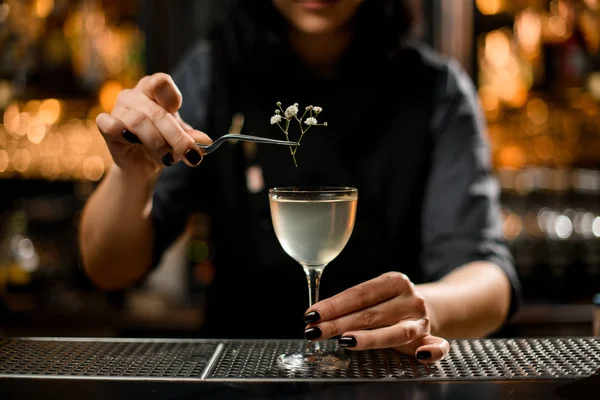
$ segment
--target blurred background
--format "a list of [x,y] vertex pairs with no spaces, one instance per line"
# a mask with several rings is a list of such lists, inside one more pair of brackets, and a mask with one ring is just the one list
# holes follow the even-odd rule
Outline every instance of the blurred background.
[[[110,156],[93,121],[99,112],[111,110],[119,90],[133,86],[142,75],[170,70],[190,44],[207,33],[209,0],[0,0],[0,335],[135,336],[192,337],[202,322],[203,291],[211,282],[210,244],[203,235],[203,218],[198,215],[185,236],[170,249],[162,264],[143,286],[124,292],[106,294],[94,289],[80,270],[76,238],[80,208],[111,164]],[[423,39],[439,50],[458,59],[475,81],[487,119],[495,169],[502,186],[505,236],[512,249],[524,287],[525,307],[499,336],[592,335],[592,296],[600,290],[600,0],[423,0],[425,21]]]

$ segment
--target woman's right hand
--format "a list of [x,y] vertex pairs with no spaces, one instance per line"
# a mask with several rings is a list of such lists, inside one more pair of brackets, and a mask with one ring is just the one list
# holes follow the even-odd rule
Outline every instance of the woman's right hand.
[[102,113],[96,119],[97,126],[104,137],[115,164],[126,173],[145,179],[154,179],[163,167],[172,165],[182,160],[190,166],[196,166],[202,161],[202,154],[196,143],[210,144],[211,140],[206,134],[194,129],[182,120],[178,112],[182,102],[182,96],[169,74],[158,73],[142,78],[133,89],[123,90],[119,95],[115,106],[110,114]]

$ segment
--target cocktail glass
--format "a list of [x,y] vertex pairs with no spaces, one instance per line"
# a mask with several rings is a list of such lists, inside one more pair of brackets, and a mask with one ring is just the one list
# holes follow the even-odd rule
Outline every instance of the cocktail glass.
[[[275,233],[285,252],[302,266],[307,277],[309,293],[309,307],[319,301],[319,285],[321,276],[326,266],[339,255],[346,245],[353,231],[355,220],[358,196],[358,190],[350,187],[319,187],[313,188],[291,187],[269,189],[270,210]],[[307,341],[305,348],[301,352],[290,354],[282,354],[278,359],[278,366],[289,369],[299,369],[316,368],[332,370],[346,368],[350,359],[342,352],[323,349],[319,341]]]

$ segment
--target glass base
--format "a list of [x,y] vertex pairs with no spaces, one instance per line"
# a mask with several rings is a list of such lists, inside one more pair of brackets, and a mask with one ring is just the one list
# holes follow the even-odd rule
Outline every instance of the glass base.
[[283,354],[278,357],[277,362],[278,366],[284,369],[291,370],[308,370],[312,369],[325,370],[329,371],[346,369],[350,363],[350,357],[340,352],[334,352],[318,351],[314,353],[303,352],[291,354]]

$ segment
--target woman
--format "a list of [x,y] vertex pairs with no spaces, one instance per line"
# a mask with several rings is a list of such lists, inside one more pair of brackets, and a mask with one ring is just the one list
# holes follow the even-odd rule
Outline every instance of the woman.
[[[303,328],[306,339],[319,340],[340,336],[339,344],[351,350],[393,348],[425,362],[436,362],[449,352],[449,337],[481,337],[498,329],[517,308],[520,284],[501,235],[497,185],[491,176],[488,149],[472,83],[454,62],[448,62],[421,44],[407,40],[414,22],[413,3],[397,0],[234,0],[208,40],[194,47],[171,77],[162,73],[143,78],[135,88],[122,92],[112,113],[99,115],[97,122],[114,159],[113,168],[90,199],[83,213],[80,239],[85,270],[101,289],[127,288],[142,279],[183,229],[191,212],[201,212],[210,217],[216,275],[208,294],[207,314],[202,334],[209,337],[275,338],[296,337]],[[340,185],[358,187],[360,197],[354,233],[344,251],[326,268],[321,283],[321,301],[306,311],[307,286],[301,267],[282,251],[272,229],[266,191],[273,186]],[[228,132],[234,114],[244,115],[244,132],[283,139],[281,131],[268,123],[277,103],[321,106],[328,126],[309,130],[296,154],[299,166],[295,167],[287,147],[260,145],[248,153],[240,143],[224,146],[203,160],[194,143],[209,143],[212,138]]]

